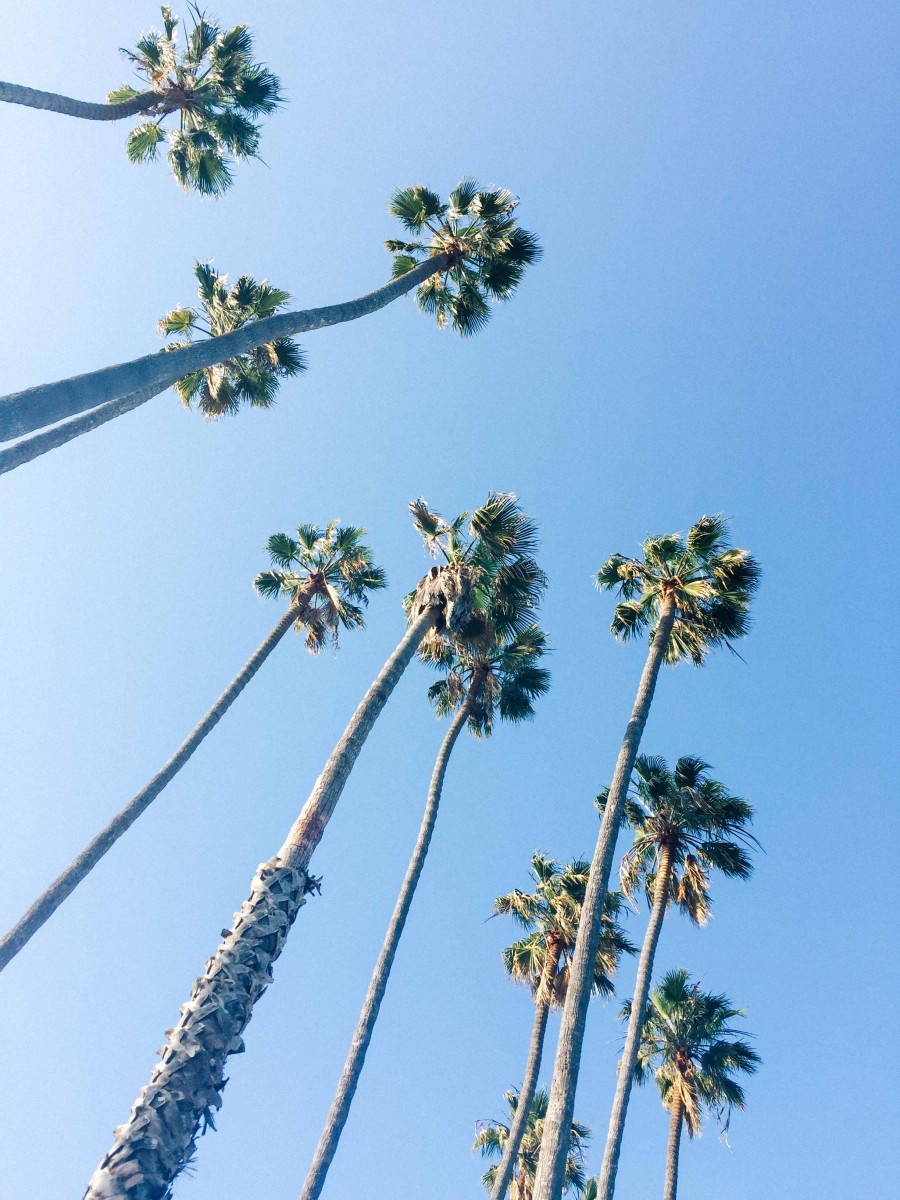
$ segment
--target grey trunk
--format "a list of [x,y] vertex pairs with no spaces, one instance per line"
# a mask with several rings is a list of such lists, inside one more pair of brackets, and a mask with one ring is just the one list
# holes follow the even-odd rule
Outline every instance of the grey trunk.
[[118,812],[0,940],[0,972],[8,964],[100,861],[182,768],[250,681],[291,626],[298,618],[298,608],[292,605],[212,707],[161,770]]
[[674,1099],[667,1150],[666,1175],[663,1200],[676,1200],[681,1132],[683,1123],[682,1116],[682,1105],[679,1099]]
[[611,865],[627,791],[650,709],[657,680],[677,613],[673,597],[664,600],[641,677],[634,706],[621,746],[592,862],[574,950],[570,966],[570,978],[565,1002],[534,1190],[534,1200],[561,1200],[568,1143],[595,961],[601,933],[603,906],[608,887]]
[[276,314],[217,337],[209,338],[168,353],[153,353],[131,361],[0,397],[0,442],[25,435],[88,410],[146,389],[161,391],[189,373],[206,368],[242,354],[271,341],[354,320],[379,310],[406,293],[447,265],[447,254],[438,254],[425,260],[410,271],[362,297],[340,304],[302,311]]
[[629,1101],[651,983],[655,956],[668,902],[672,869],[672,853],[670,847],[663,847],[658,870],[653,905],[641,952],[623,1054],[618,1069],[617,1082],[601,1173],[599,1179],[598,1200],[612,1200]]
[[160,111],[163,104],[163,96],[151,90],[140,94],[124,102],[112,104],[80,101],[66,96],[0,81],[0,102],[7,102],[32,108],[50,111],[78,118],[96,121],[115,121],[142,113]]
[[438,813],[446,769],[453,747],[469,716],[474,695],[471,688],[465,702],[455,715],[443,740],[434,766],[420,830],[370,983],[340,1080],[299,1200],[318,1200],[351,1107],[397,950],[429,848]]
[[115,1130],[115,1141],[90,1180],[83,1200],[165,1200],[173,1181],[192,1157],[198,1136],[211,1124],[214,1111],[221,1106],[227,1058],[243,1050],[242,1033],[251,1017],[254,1005],[272,980],[272,968],[307,893],[315,886],[306,869],[367,735],[428,629],[435,623],[440,609],[423,606],[356,710],[278,855],[258,868],[249,897],[193,987],[148,1082],[142,1090],[126,1122]]
[[535,1016],[525,1074],[519,1096],[516,1111],[490,1195],[490,1200],[504,1200],[512,1179],[520,1146],[527,1126],[529,1113],[535,1094],[542,1058],[544,1041],[549,1011],[549,1005],[536,1003]]

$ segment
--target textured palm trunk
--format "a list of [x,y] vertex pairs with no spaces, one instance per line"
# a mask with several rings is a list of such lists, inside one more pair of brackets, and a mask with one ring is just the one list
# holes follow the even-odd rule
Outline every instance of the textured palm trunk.
[[243,354],[271,341],[354,320],[377,311],[411,290],[448,264],[447,254],[439,254],[429,258],[402,276],[359,298],[340,304],[296,312],[280,313],[251,323],[223,335],[206,339],[167,353],[156,352],[128,362],[0,397],[0,442],[23,436],[113,400],[119,400],[147,389],[146,399],[189,374]]
[[490,1196],[490,1200],[503,1200],[511,1183],[521,1142],[527,1126],[529,1112],[533,1101],[542,1059],[544,1042],[549,1012],[549,1005],[537,1002],[525,1074],[519,1096],[516,1111]]
[[651,642],[632,713],[623,738],[592,862],[574,950],[570,966],[570,979],[565,1003],[534,1191],[534,1200],[561,1200],[569,1136],[595,961],[602,927],[603,904],[607,892],[612,861],[628,787],[649,713],[658,676],[677,614],[674,598],[669,595],[663,603],[657,628]]
[[622,1058],[618,1069],[617,1082],[598,1190],[599,1200],[613,1200],[616,1177],[626,1118],[652,977],[655,956],[668,902],[672,873],[672,849],[665,845],[661,852],[657,875],[653,905],[640,956],[634,993]]
[[379,957],[375,966],[341,1077],[299,1200],[318,1200],[346,1123],[371,1040],[394,960],[429,848],[437,818],[447,766],[454,746],[468,719],[478,688],[473,686],[452,721],[442,742],[433,770],[424,813],[418,836]]
[[673,1103],[667,1151],[666,1176],[663,1200],[676,1200],[679,1158],[680,1142],[683,1120],[683,1107],[681,1101],[676,1098]]
[[0,81],[0,102],[7,102],[31,108],[50,111],[73,117],[95,121],[115,121],[142,113],[159,111],[164,99],[159,93],[150,90],[120,103],[101,103],[80,101],[67,96]]
[[365,739],[421,641],[443,610],[452,628],[454,607],[461,620],[466,612],[466,580],[435,567],[419,586],[417,615],[356,710],[279,852],[259,869],[251,884],[250,894],[193,988],[145,1086],[134,1104],[127,1122],[115,1129],[115,1142],[89,1181],[84,1200],[165,1200],[174,1180],[192,1157],[198,1136],[211,1124],[214,1111],[221,1106],[227,1059],[244,1049],[242,1035],[258,999],[272,981],[272,969],[306,895],[317,886],[307,869]]
[[292,625],[302,615],[296,603],[288,609],[232,682],[161,770],[121,809],[35,902],[0,941],[0,970],[6,967],[26,944],[183,767],[251,680]]

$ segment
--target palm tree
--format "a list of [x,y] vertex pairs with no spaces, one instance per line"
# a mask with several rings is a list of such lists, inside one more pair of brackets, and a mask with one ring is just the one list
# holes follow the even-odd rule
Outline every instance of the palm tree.
[[759,566],[746,551],[728,546],[728,523],[720,516],[703,516],[684,536],[671,534],[646,539],[640,559],[614,553],[595,576],[601,590],[617,590],[621,598],[612,620],[613,635],[624,641],[648,631],[651,641],[633,709],[620,749],[593,859],[572,966],[572,979],[564,1008],[546,1124],[545,1146],[535,1186],[535,1200],[560,1200],[565,1157],[565,1134],[572,1114],[589,999],[592,966],[600,933],[600,919],[626,796],[661,665],[688,660],[700,666],[713,648],[728,646],[748,631],[748,608],[759,581]]
[[[277,313],[173,350],[169,355],[150,354],[136,360],[0,397],[0,442],[27,435],[64,419],[68,424],[0,452],[0,474],[142,404],[180,380],[284,338],[356,319],[374,312],[416,288],[421,308],[434,314],[441,325],[448,319],[462,333],[472,333],[484,323],[489,300],[506,300],[516,288],[526,266],[541,257],[537,237],[517,227],[513,214],[519,201],[505,189],[481,189],[473,181],[464,179],[450,195],[449,204],[438,204],[441,216],[426,217],[433,232],[428,245],[401,253],[395,248],[413,243],[386,242],[394,257],[394,279],[359,299],[315,309]],[[419,211],[433,212],[432,192],[422,186],[396,192],[389,209],[409,229],[419,228]],[[435,286],[428,281],[440,275],[446,298],[432,302]],[[423,197],[420,210],[415,209],[416,197]],[[465,287],[453,281],[464,277]]]
[[[179,20],[167,5],[161,7],[163,30],[154,29],[140,36],[135,51],[123,50],[142,84],[141,91],[126,84],[108,94],[107,103],[87,102],[0,81],[0,100],[88,120],[113,121],[140,115],[150,117],[130,132],[126,151],[131,162],[140,163],[156,159],[163,144],[168,144],[167,157],[174,176],[184,190],[195,190],[204,195],[220,196],[233,183],[231,161],[258,157],[261,117],[271,114],[283,101],[279,79],[265,67],[253,61],[252,35],[244,24],[223,32],[194,4],[189,5],[192,23],[182,46],[178,41]],[[166,119],[178,113],[178,127],[165,128]]]
[[258,574],[253,584],[262,596],[286,596],[290,604],[267,637],[207,713],[157,774],[114,816],[0,940],[0,971],[11,961],[186,764],[292,626],[305,635],[307,649],[315,654],[327,640],[336,645],[340,626],[349,629],[364,627],[363,608],[368,602],[369,593],[387,586],[383,569],[373,564],[371,549],[362,542],[366,530],[340,525],[332,521],[323,530],[312,525],[299,526],[296,540],[283,533],[271,536],[266,547],[276,569]]
[[[710,913],[709,871],[717,868],[727,877],[750,878],[753,868],[746,846],[756,841],[747,829],[754,812],[749,802],[731,795],[723,785],[708,776],[709,765],[690,755],[679,759],[672,773],[661,758],[638,756],[631,792],[624,805],[624,820],[634,831],[633,845],[623,858],[620,875],[623,893],[631,899],[642,885],[652,910],[640,957],[624,1052],[620,1063],[599,1187],[600,1200],[612,1200],[631,1087],[658,943],[667,907],[673,902],[697,925],[705,924]],[[596,801],[602,814],[608,799],[607,788]]]
[[[546,1089],[538,1089],[529,1108],[516,1158],[510,1188],[510,1200],[533,1200],[535,1178],[542,1147],[548,1099]],[[494,1121],[481,1122],[473,1147],[473,1152],[478,1150],[485,1159],[503,1156],[510,1136],[510,1125],[515,1125],[521,1097],[514,1091],[506,1091],[504,1096],[509,1108],[510,1124]],[[563,1188],[565,1193],[574,1192],[582,1196],[586,1183],[584,1169],[585,1146],[590,1137],[590,1129],[573,1120],[568,1129],[566,1158],[564,1167]],[[485,1186],[493,1196],[499,1164],[493,1164],[482,1177]]]
[[[418,836],[372,977],[344,1067],[300,1200],[318,1200],[349,1114],[397,950],[430,845],[437,818],[448,761],[458,737],[466,723],[476,739],[491,735],[494,717],[518,722],[534,716],[534,700],[549,688],[549,673],[537,664],[545,652],[546,637],[534,623],[520,632],[503,633],[499,630],[526,619],[535,610],[530,602],[512,620],[503,612],[494,621],[494,592],[482,590],[471,619],[456,638],[430,636],[420,648],[421,656],[444,667],[445,676],[429,689],[429,696],[440,716],[452,715],[451,723],[442,741],[432,773],[424,814]],[[536,575],[536,563],[530,569]]]
[[445,562],[433,566],[407,603],[407,631],[360,702],[278,852],[256,870],[247,899],[193,987],[146,1086],[142,1090],[127,1121],[115,1130],[115,1142],[90,1180],[84,1200],[134,1200],[134,1178],[140,1174],[145,1197],[163,1198],[192,1156],[198,1137],[211,1123],[214,1110],[221,1106],[227,1058],[243,1049],[242,1034],[259,998],[272,981],[272,969],[298,912],[319,885],[309,865],[369,733],[423,639],[432,631],[456,635],[470,618],[479,591],[493,589],[498,613],[510,611],[525,587],[536,531],[510,493],[492,493],[479,509],[447,523],[420,499],[410,506],[414,522],[430,552],[442,555]]
[[[699,1136],[704,1112],[712,1110],[727,1128],[732,1108],[744,1109],[745,1094],[734,1076],[738,1073],[754,1074],[762,1060],[745,1039],[748,1035],[729,1023],[745,1013],[732,1007],[728,997],[701,991],[698,983],[691,984],[684,969],[670,971],[654,990],[647,1007],[639,1053],[635,1065],[635,1080],[641,1085],[653,1073],[665,1108],[671,1112],[664,1200],[676,1200],[680,1140],[683,1127],[691,1137]],[[630,1017],[631,1004],[624,1005],[623,1015]]]
[[[503,1200],[509,1188],[541,1066],[548,1015],[552,1008],[562,1008],[568,986],[570,967],[589,871],[588,862],[574,861],[564,867],[536,852],[532,858],[533,893],[514,891],[495,900],[494,914],[509,914],[528,932],[503,952],[504,966],[515,982],[529,986],[536,1008],[526,1068],[517,1111],[492,1183],[491,1200]],[[616,920],[624,905],[619,893],[607,894],[592,984],[592,994],[613,995],[612,979],[622,953],[637,953]]]

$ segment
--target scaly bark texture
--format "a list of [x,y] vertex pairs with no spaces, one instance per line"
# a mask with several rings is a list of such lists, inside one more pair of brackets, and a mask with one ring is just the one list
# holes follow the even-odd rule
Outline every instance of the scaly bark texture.
[[666,1176],[663,1200],[676,1200],[681,1132],[683,1121],[683,1106],[677,1098],[673,1103],[667,1151]]
[[672,852],[670,847],[663,846],[657,870],[653,904],[641,952],[624,1049],[618,1070],[616,1091],[614,1098],[598,1191],[599,1200],[612,1200],[629,1101],[632,1087],[657,947],[669,899],[672,871]]
[[35,902],[0,941],[0,971],[2,971],[153,801],[186,763],[251,680],[292,625],[303,614],[296,603],[289,608],[232,682],[161,770],[121,809]]
[[73,117],[96,121],[115,121],[142,113],[166,111],[163,98],[160,94],[151,90],[137,95],[126,101],[113,104],[82,101],[58,94],[0,81],[0,102],[7,102],[32,108],[50,111]]
[[490,1200],[504,1200],[512,1179],[521,1142],[528,1123],[528,1118],[535,1093],[542,1059],[544,1042],[550,1005],[536,1003],[534,1021],[525,1074],[519,1095],[516,1111],[490,1196]]
[[415,614],[403,638],[357,708],[278,855],[260,868],[252,883],[250,897],[193,988],[178,1025],[172,1030],[148,1085],[142,1091],[127,1122],[115,1130],[115,1143],[88,1184],[84,1200],[165,1200],[173,1181],[189,1162],[198,1137],[210,1123],[213,1110],[221,1105],[227,1057],[244,1049],[241,1034],[250,1019],[254,1004],[271,981],[271,969],[306,894],[317,886],[306,870],[366,736],[425,634],[442,620],[453,630],[471,606],[471,583],[463,569],[434,567],[418,587]]
[[46,426],[145,389],[163,390],[184,376],[242,354],[271,341],[354,320],[381,309],[445,267],[449,261],[447,254],[439,254],[429,258],[404,275],[361,297],[344,303],[296,312],[281,313],[253,322],[220,336],[206,339],[167,353],[153,353],[132,361],[0,397],[0,442],[29,434]]
[[430,845],[438,813],[446,769],[454,746],[468,719],[478,688],[470,688],[466,701],[454,716],[442,742],[432,773],[424,814],[417,839],[370,983],[341,1077],[299,1200],[318,1200],[348,1116],[365,1060],[398,947]]
[[668,596],[663,604],[640,681],[636,699],[620,750],[591,866],[575,947],[570,965],[570,979],[564,1007],[553,1077],[534,1188],[534,1200],[561,1200],[571,1124],[595,960],[602,928],[603,903],[607,892],[612,861],[628,787],[651,706],[657,680],[677,613],[674,597]]

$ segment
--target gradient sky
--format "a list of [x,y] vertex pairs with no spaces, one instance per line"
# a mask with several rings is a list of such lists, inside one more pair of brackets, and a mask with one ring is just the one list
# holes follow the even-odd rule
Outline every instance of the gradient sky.
[[[0,1100],[0,1197],[76,1198],[154,1064],[154,1052],[260,862],[275,852],[354,705],[403,630],[400,599],[427,567],[404,506],[419,493],[450,515],[510,488],[541,524],[554,685],[533,724],[458,743],[435,840],[326,1196],[452,1200],[483,1195],[470,1147],[477,1120],[503,1113],[502,1090],[521,1081],[531,1021],[530,997],[504,979],[498,955],[513,929],[488,917],[495,895],[523,885],[535,847],[562,859],[589,854],[597,832],[592,797],[608,781],[645,652],[608,635],[612,603],[592,589],[591,574],[609,553],[720,510],[766,568],[751,638],[704,668],[665,671],[643,745],[647,753],[703,755],[730,788],[755,802],[764,854],[751,884],[715,882],[715,921],[700,932],[673,914],[662,935],[657,974],[681,964],[744,1007],[765,1063],[724,1146],[712,1127],[681,1155],[684,1200],[874,1200],[894,1193],[895,1153],[896,875],[896,494],[891,473],[897,384],[898,10],[884,0],[557,4],[220,0],[223,22],[249,21],[291,101],[265,128],[262,163],[243,166],[224,201],[182,195],[163,166],[131,167],[124,154],[125,125],[99,125],[3,106],[0,234],[5,290],[0,388],[4,392],[153,351],[157,317],[193,297],[193,260],[269,278],[307,306],[353,297],[387,278],[390,190],[419,181],[445,192],[467,172],[520,194],[522,224],[540,233],[546,256],[483,334],[468,343],[433,328],[408,300],[362,322],[307,336],[309,374],[284,386],[277,409],[208,424],[169,395],[0,481],[3,836],[0,840],[0,916],[5,927],[162,763],[278,617],[250,588],[270,532],[332,517],[364,525],[393,585],[372,602],[368,629],[314,660],[290,637],[187,768],[2,977],[5,1047]],[[288,1200],[300,1191],[410,850],[441,728],[424,700],[429,674],[417,663],[401,683],[360,759],[315,862],[325,893],[305,907],[232,1070],[217,1134],[207,1135],[177,1200]],[[150,3],[46,0],[4,12],[3,78],[96,100],[128,75],[117,53],[158,16]],[[588,1167],[598,1170],[621,1037],[616,1002],[592,1009],[576,1113],[595,1133]],[[621,1200],[643,1200],[662,1191],[667,1118],[650,1088],[634,1098],[619,1175]]]

